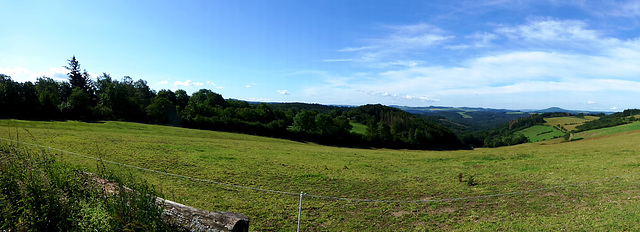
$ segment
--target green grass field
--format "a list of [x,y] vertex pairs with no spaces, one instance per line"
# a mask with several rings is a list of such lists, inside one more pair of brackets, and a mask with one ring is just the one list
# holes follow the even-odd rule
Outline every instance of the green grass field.
[[352,128],[351,132],[354,132],[360,134],[365,134],[366,132],[367,126],[363,124],[359,123],[350,122],[351,126],[352,124]]
[[461,117],[466,119],[470,119],[473,117],[471,116],[466,114],[466,112],[457,112]]
[[[416,203],[361,202],[304,197],[301,231],[421,231],[444,230],[466,231],[473,230],[601,231],[640,230],[640,161],[639,130],[619,134],[550,145],[531,143],[509,147],[454,151],[376,150],[330,147],[262,137],[122,122],[89,123],[77,122],[41,122],[0,120],[0,137],[49,146],[90,156],[150,169],[230,184],[295,193],[303,192],[311,195],[378,200],[436,200],[509,193],[545,188],[549,189],[525,193],[471,199]],[[251,217],[251,231],[295,231],[299,196],[218,185],[107,164],[108,168],[121,173],[130,173],[155,185],[171,200],[207,210],[228,211],[242,213]],[[57,152],[58,159],[93,170],[97,169],[97,161]],[[460,172],[466,181],[473,174],[477,186],[468,186],[456,178]],[[32,147],[20,145],[23,150]]]
[[603,128],[594,130],[575,133],[572,138],[575,139],[586,139],[591,138],[608,135],[617,134],[625,132],[629,132],[633,131],[640,130],[640,122],[634,122],[634,123],[622,125],[617,126],[608,128]]
[[548,140],[555,138],[564,136],[565,133],[562,132],[551,126],[549,126],[535,125],[537,126],[529,127],[518,132],[521,133],[526,137],[528,138],[530,142],[538,142]]

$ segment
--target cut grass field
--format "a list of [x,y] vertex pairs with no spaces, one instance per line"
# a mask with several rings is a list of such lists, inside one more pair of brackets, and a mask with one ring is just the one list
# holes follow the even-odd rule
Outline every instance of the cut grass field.
[[528,138],[530,142],[538,142],[548,140],[555,138],[561,137],[565,135],[563,132],[551,126],[535,125],[537,126],[529,127],[518,132],[521,133],[526,137]]
[[561,117],[545,118],[546,123],[543,125],[550,126],[555,126],[560,125],[562,126],[568,131],[574,130],[577,126],[584,124],[586,122],[598,119],[600,117],[594,116],[584,116],[584,118],[570,117]]
[[[500,230],[568,230],[599,231],[640,230],[640,174],[640,143],[640,131],[629,131],[621,134],[550,145],[535,143],[500,148],[451,151],[375,150],[330,147],[255,136],[120,122],[89,123],[77,122],[42,122],[2,120],[0,124],[0,137],[48,146],[103,159],[155,170],[225,183],[293,193],[360,199],[387,200],[438,200],[508,193],[548,188],[540,191],[470,199],[415,203],[360,202],[304,197],[301,231],[363,231]],[[133,174],[157,186],[171,200],[207,210],[228,211],[243,213],[251,218],[251,231],[293,231],[296,227],[299,196],[218,185],[112,165],[107,166],[114,171]],[[92,170],[96,169],[96,161],[58,152],[58,159]],[[472,174],[477,185],[469,186],[456,178],[460,172],[466,181]],[[32,147],[21,145],[25,150]]]

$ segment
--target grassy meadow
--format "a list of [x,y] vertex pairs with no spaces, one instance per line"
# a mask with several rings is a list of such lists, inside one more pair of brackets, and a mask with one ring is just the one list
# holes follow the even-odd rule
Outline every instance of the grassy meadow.
[[[544,231],[555,230],[640,230],[640,158],[640,131],[635,130],[613,135],[589,138],[578,141],[548,145],[532,143],[509,147],[453,151],[429,151],[343,148],[323,146],[255,136],[122,122],[42,122],[11,120],[0,120],[0,137],[48,146],[85,155],[160,171],[236,185],[295,193],[357,199],[412,201],[417,200],[438,200],[509,193],[559,186],[567,186],[532,192],[471,199],[411,203],[363,202],[304,197],[301,231],[353,231],[510,230]],[[239,212],[250,217],[252,231],[295,231],[299,196],[218,185],[107,164],[108,168],[121,173],[129,173],[156,185],[168,199],[206,210]],[[98,165],[96,161],[56,151],[58,159],[94,171]],[[466,184],[472,175],[475,185]],[[23,149],[35,149],[25,145],[18,145]],[[462,173],[462,183],[457,177]]]
[[363,124],[359,123],[350,122],[350,123],[352,126],[351,132],[354,132],[360,134],[365,134],[366,132],[367,126]]

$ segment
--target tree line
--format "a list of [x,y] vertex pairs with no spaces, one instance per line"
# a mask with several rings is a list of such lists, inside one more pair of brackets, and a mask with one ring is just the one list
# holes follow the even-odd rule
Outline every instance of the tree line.
[[[380,105],[368,105],[357,107],[322,106],[317,104],[289,103],[268,104],[264,103],[251,103],[244,101],[224,98],[219,94],[207,89],[202,89],[189,95],[183,90],[172,91],[165,89],[156,92],[149,87],[146,81],[141,79],[136,81],[127,75],[119,81],[105,72],[93,80],[87,71],[82,69],[78,60],[73,56],[65,67],[68,71],[68,81],[58,81],[48,77],[41,77],[34,83],[28,81],[23,83],[14,81],[8,76],[0,73],[0,117],[39,120],[82,120],[86,121],[113,120],[148,123],[276,137],[300,141],[310,141],[328,145],[422,149],[450,149],[463,147],[456,135],[442,126],[397,109]],[[366,134],[359,134],[351,131],[353,122],[367,125]]]
[[611,127],[630,123],[639,120],[635,115],[640,115],[640,109],[628,109],[621,112],[614,113],[609,115],[600,114],[598,119],[586,122],[583,124],[576,127],[572,132],[574,133],[584,131],[597,129]]

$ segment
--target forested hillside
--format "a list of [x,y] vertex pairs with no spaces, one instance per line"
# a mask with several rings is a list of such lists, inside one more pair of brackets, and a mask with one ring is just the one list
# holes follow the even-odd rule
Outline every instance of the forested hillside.
[[599,115],[600,117],[599,119],[587,122],[582,125],[576,127],[576,130],[572,132],[577,132],[597,129],[615,126],[625,124],[639,120],[635,115],[640,115],[640,109],[628,109],[621,112],[616,113],[609,115]]
[[540,125],[544,123],[544,119],[543,115],[535,114],[527,117],[513,120],[508,123],[503,124],[492,130],[488,132],[484,140],[484,147],[493,147],[508,146],[527,142],[527,138],[523,134],[519,133],[514,133],[522,129],[536,125]]
[[[79,62],[74,56],[68,62],[68,81],[59,81],[46,77],[37,78],[36,83],[27,82],[21,83],[13,81],[9,76],[0,73],[0,117],[41,120],[115,120],[159,124],[201,129],[225,131],[283,138],[301,141],[310,141],[329,145],[423,149],[450,149],[462,147],[456,135],[446,128],[397,109],[380,105],[369,105],[358,107],[338,107],[299,103],[268,104],[264,103],[254,104],[244,101],[224,98],[219,94],[207,89],[202,89],[190,95],[184,90],[173,91],[164,89],[156,92],[149,87],[146,81],[141,79],[136,81],[127,76],[120,80],[115,79],[103,72],[94,82],[86,70],[82,70]],[[352,121],[368,125],[365,135],[350,132]]]

